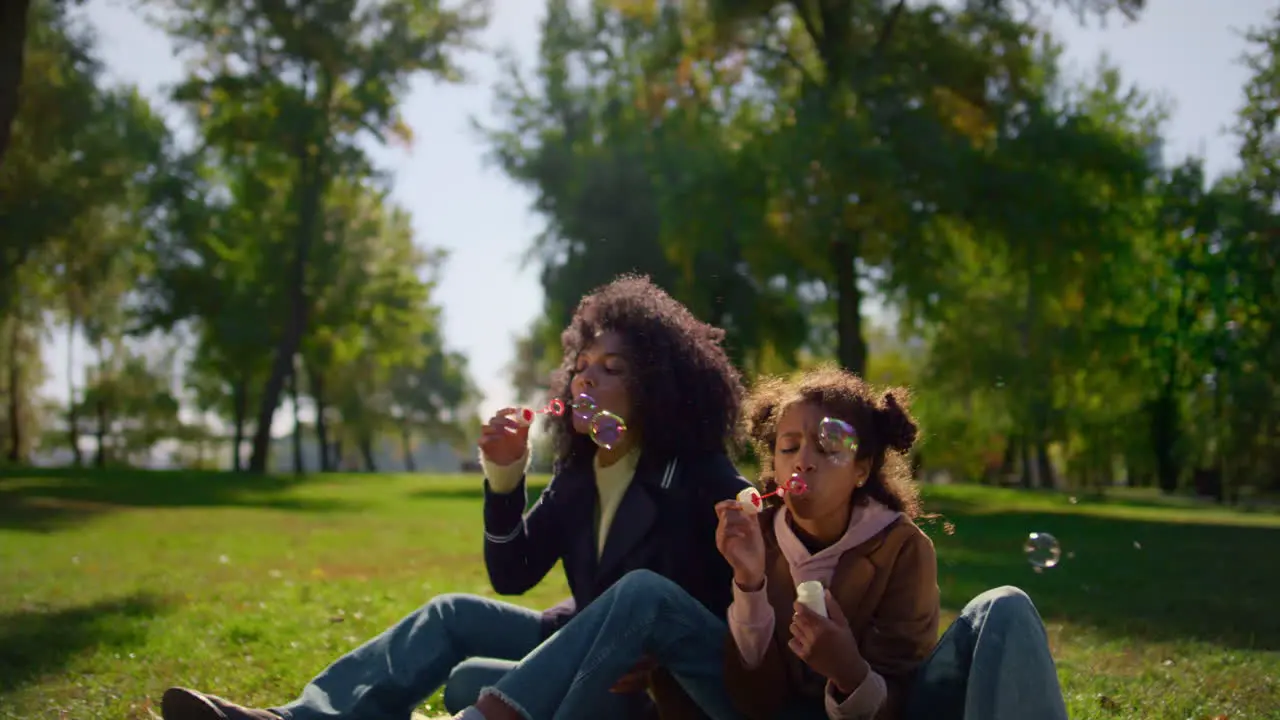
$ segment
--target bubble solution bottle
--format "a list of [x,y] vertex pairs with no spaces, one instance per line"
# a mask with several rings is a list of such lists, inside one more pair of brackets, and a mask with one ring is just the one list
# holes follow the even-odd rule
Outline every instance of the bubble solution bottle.
[[828,617],[825,603],[824,590],[822,585],[819,581],[811,580],[799,584],[796,589],[797,593],[797,599],[811,610],[822,617]]

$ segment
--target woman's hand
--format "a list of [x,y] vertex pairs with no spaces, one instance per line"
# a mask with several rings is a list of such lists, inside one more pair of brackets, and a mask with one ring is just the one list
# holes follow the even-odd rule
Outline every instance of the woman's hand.
[[829,619],[822,617],[798,601],[795,604],[795,613],[790,629],[792,637],[788,644],[791,651],[817,673],[829,679],[841,693],[849,694],[856,690],[866,678],[869,667],[863,658],[843,612],[828,589],[824,594]]
[[765,549],[758,516],[744,512],[736,499],[722,501],[715,506],[719,521],[716,533],[717,548],[733,570],[735,583],[744,590],[757,590],[764,582]]
[[504,408],[496,413],[482,429],[482,434],[477,444],[486,459],[499,466],[507,466],[519,460],[527,451],[528,437],[530,425],[526,423],[520,423],[510,417],[515,414],[528,411],[517,408]]

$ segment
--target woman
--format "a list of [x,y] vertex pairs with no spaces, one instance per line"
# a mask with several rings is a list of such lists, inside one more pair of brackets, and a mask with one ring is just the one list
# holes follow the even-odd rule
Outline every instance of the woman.
[[[858,377],[836,369],[808,371],[797,381],[769,380],[759,386],[749,403],[749,430],[762,458],[773,458],[761,477],[766,490],[776,491],[779,478],[804,480],[804,494],[793,492],[758,514],[733,499],[718,503],[717,545],[733,569],[733,601],[725,623],[667,579],[641,570],[624,578],[459,716],[467,720],[538,720],[585,717],[574,712],[608,694],[609,685],[644,652],[670,670],[694,701],[714,719],[848,718],[973,720],[1066,719],[1065,709],[1043,626],[1026,595],[1010,587],[992,591],[973,601],[938,642],[939,600],[933,544],[911,520],[919,514],[919,500],[904,459],[919,431],[894,390],[877,399]],[[797,584],[810,580],[824,585],[825,617],[797,600]]]
[[[167,690],[161,702],[164,720],[312,720],[334,718],[403,720],[442,685],[450,712],[474,702],[481,687],[493,683],[627,573],[641,568],[670,579],[713,617],[722,617],[730,601],[730,569],[716,550],[714,504],[748,486],[725,454],[738,424],[742,386],[720,344],[723,332],[697,321],[690,312],[645,278],[625,276],[583,298],[562,338],[565,359],[553,382],[553,397],[575,410],[550,419],[556,458],[553,480],[526,513],[527,424],[513,420],[514,409],[499,411],[483,430],[479,446],[486,479],[484,486],[485,560],[491,585],[501,595],[520,595],[535,586],[562,560],[573,598],[543,613],[477,596],[456,594],[437,597],[379,636],[347,654],[316,676],[294,702],[269,710],[245,708],[218,697],[179,687]],[[584,716],[626,717],[645,703],[648,664],[637,656],[631,674],[579,713]],[[602,410],[626,420],[626,432],[602,448],[591,437],[591,420]]]

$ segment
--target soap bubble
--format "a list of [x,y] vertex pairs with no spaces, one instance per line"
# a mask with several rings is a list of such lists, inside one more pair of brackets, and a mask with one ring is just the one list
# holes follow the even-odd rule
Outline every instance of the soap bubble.
[[598,409],[596,403],[592,397],[582,392],[575,398],[571,406],[574,416],[578,419],[584,422],[591,421],[595,416]]
[[840,419],[825,417],[820,423],[818,436],[820,448],[837,464],[844,464],[852,460],[857,448],[857,435],[852,425]]
[[590,436],[597,445],[606,449],[611,449],[621,442],[627,428],[624,420],[617,415],[608,411],[600,411],[592,418],[590,428]]
[[1062,554],[1059,542],[1052,534],[1038,532],[1031,532],[1024,544],[1023,549],[1029,563],[1037,569],[1055,567],[1059,562]]

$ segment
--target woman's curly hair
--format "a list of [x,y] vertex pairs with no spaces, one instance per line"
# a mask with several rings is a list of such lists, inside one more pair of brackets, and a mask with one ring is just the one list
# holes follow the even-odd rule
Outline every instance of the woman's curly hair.
[[789,406],[800,403],[812,403],[822,408],[827,416],[840,419],[851,424],[857,434],[858,442],[855,460],[871,459],[871,468],[866,483],[853,491],[854,504],[861,504],[871,497],[892,509],[916,518],[921,512],[919,492],[905,457],[918,437],[919,428],[904,405],[909,393],[901,388],[889,389],[880,397],[858,376],[837,367],[826,366],[801,373],[797,378],[761,378],[746,401],[747,431],[761,463],[761,484],[769,492],[777,488],[773,462],[779,418]]
[[[620,335],[629,366],[628,381],[633,416],[624,419],[640,432],[642,452],[664,458],[729,451],[736,442],[744,390],[740,376],[722,347],[724,331],[700,321],[690,311],[645,276],[625,275],[583,297],[562,337],[563,362],[552,378],[550,398],[559,398],[568,407],[572,400],[570,388],[579,355],[600,332],[611,331]],[[571,412],[551,419],[549,428],[557,464],[574,463],[594,456],[595,446],[590,439],[573,431]]]

